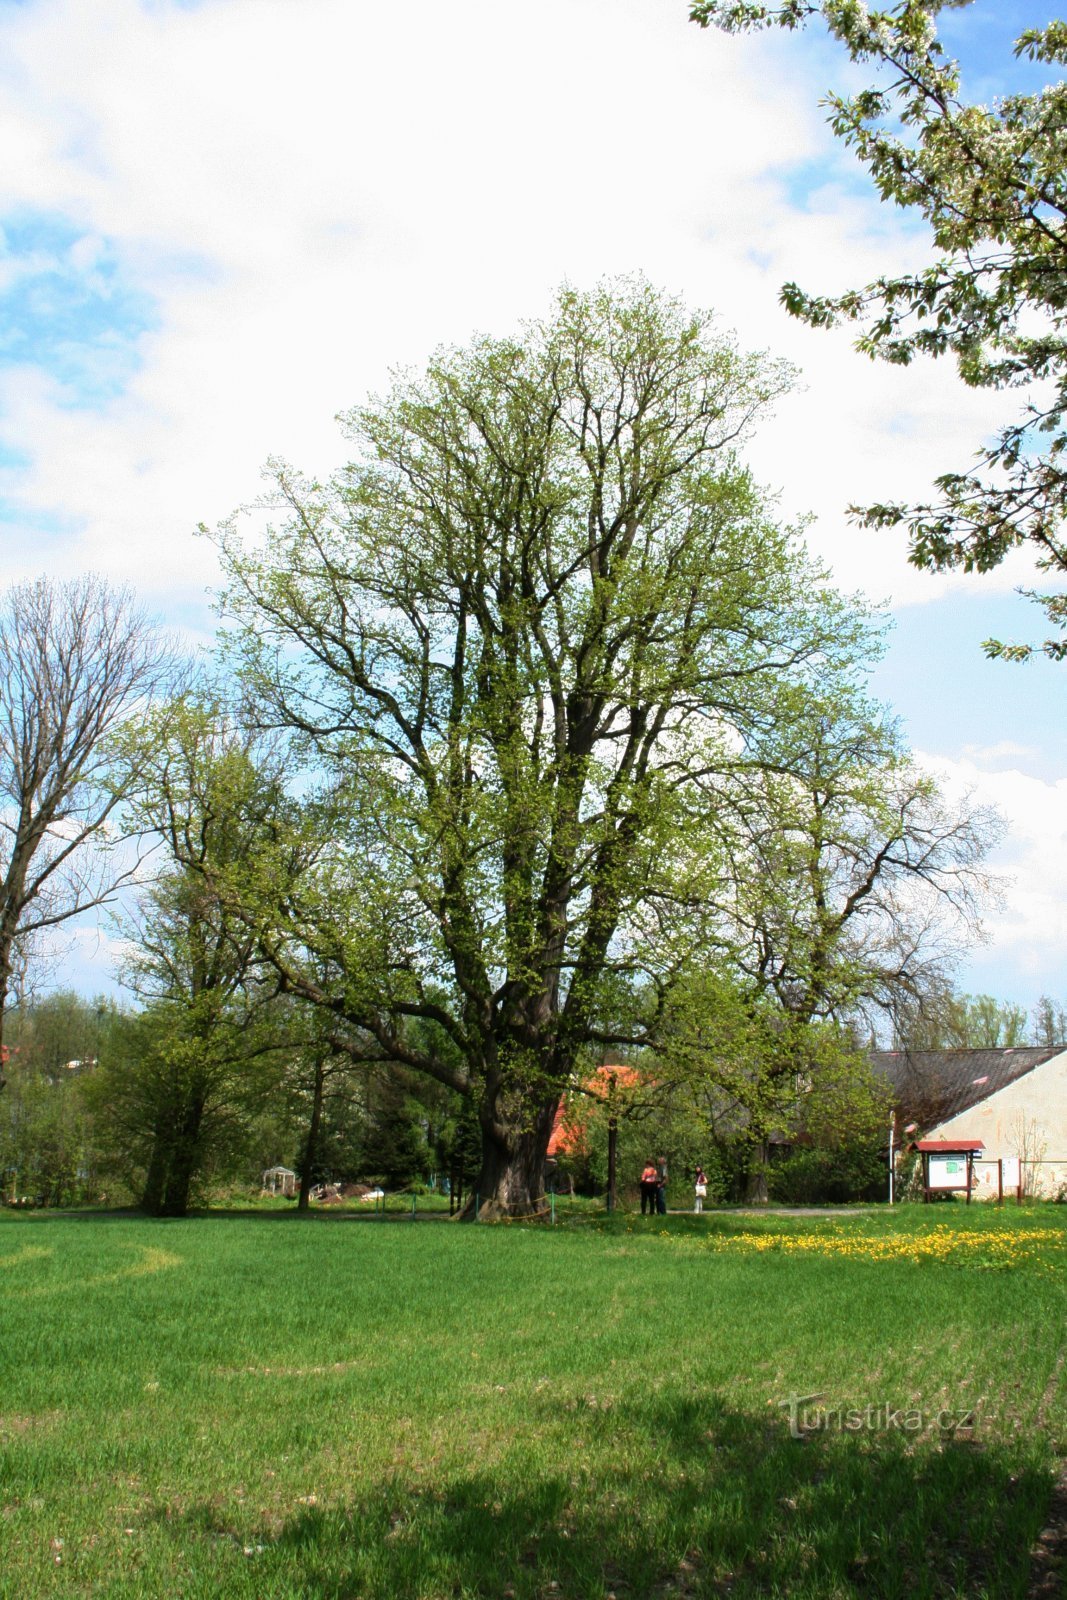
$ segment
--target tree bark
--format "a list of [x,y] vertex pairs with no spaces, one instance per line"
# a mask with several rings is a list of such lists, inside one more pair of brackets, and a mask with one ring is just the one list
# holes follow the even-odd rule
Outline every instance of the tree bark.
[[11,978],[10,945],[0,934],[0,1091],[6,1086],[4,1070],[8,1060],[8,1051],[4,1042],[5,1022]]
[[109,901],[120,885],[130,880],[140,863],[96,846],[104,844],[123,794],[138,780],[136,763],[105,759],[104,746],[114,729],[148,701],[169,673],[165,647],[154,640],[152,627],[126,590],[112,590],[101,578],[90,575],[66,582],[41,577],[12,586],[0,599],[0,789],[4,794],[5,823],[0,845],[0,1051],[16,942]]
[[163,1197],[168,1165],[167,1152],[169,1142],[168,1135],[157,1125],[154,1136],[141,1202],[141,1209],[151,1216],[162,1215]]
[[303,1156],[297,1209],[300,1213],[308,1211],[313,1169],[317,1157],[325,1081],[325,1062],[321,1058],[316,1059],[311,1116]]
[[519,1128],[505,1130],[489,1105],[483,1106],[482,1121],[483,1148],[481,1170],[469,1193],[460,1218],[465,1221],[539,1216],[545,1214],[544,1172],[548,1145],[559,1101],[558,1095],[540,1106]]
[[183,1217],[187,1215],[190,1189],[199,1154],[199,1139],[204,1107],[201,1100],[195,1098],[187,1106],[179,1127],[175,1130],[160,1214],[170,1217]]

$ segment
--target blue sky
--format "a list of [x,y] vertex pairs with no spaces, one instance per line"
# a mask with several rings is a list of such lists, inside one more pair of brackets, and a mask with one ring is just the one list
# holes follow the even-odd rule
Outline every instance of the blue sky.
[[[390,365],[421,362],[435,344],[506,329],[543,308],[554,284],[634,269],[718,312],[744,342],[788,355],[803,383],[754,439],[751,459],[790,517],[813,516],[807,538],[842,587],[890,606],[895,623],[874,687],[899,712],[915,747],[952,788],[969,787],[1010,814],[1002,865],[1014,882],[961,982],[1031,1004],[1044,988],[1067,999],[1067,834],[1058,817],[1067,791],[1067,667],[991,665],[978,646],[988,634],[1031,637],[1042,619],[1012,592],[1031,578],[1024,561],[982,580],[928,576],[909,567],[898,535],[859,532],[844,515],[849,502],[922,495],[936,472],[967,464],[975,445],[1006,412],[1001,399],[964,391],[943,363],[898,371],[869,364],[847,341],[793,324],[777,305],[783,280],[830,291],[924,259],[925,237],[913,218],[876,202],[858,165],[830,137],[818,102],[827,89],[862,81],[818,34],[730,39],[687,23],[685,0],[547,0],[535,9],[474,0],[382,7],[367,0],[8,0],[0,5],[0,413],[0,567],[5,578],[90,567],[135,585],[158,614],[196,640],[210,635],[211,549],[192,535],[257,494],[259,465],[275,451],[324,472],[343,455],[333,416],[384,382]],[[1018,0],[982,1],[945,17],[945,31],[981,97],[1041,82],[1049,69],[1012,62],[1010,38],[1048,13]],[[69,970],[87,988],[107,982],[107,945],[89,930]]]
[[157,318],[154,300],[125,275],[113,245],[86,232],[70,219],[29,210],[5,217],[0,244],[0,270],[4,285],[0,306],[0,362],[5,367],[31,366],[48,373],[74,406],[99,407],[124,390],[139,363],[138,340]]

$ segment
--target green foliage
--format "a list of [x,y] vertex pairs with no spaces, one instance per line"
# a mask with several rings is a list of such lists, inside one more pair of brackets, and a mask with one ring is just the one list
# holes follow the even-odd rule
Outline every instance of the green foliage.
[[235,726],[222,705],[188,695],[150,717],[134,743],[142,783],[135,807],[141,825],[159,833],[169,858],[123,927],[129,946],[125,977],[145,1003],[124,1060],[110,1064],[93,1091],[102,1116],[108,1120],[112,1160],[143,1176],[142,1202],[148,1211],[183,1216],[200,1176],[226,1176],[247,1158],[249,1119],[280,1086],[285,1051],[303,1047],[308,1034],[294,1008],[280,1003],[276,983],[264,980],[260,939],[232,900],[232,882],[264,871],[263,837],[281,823],[285,804],[279,759],[264,740]]
[[[990,570],[1018,545],[1030,545],[1039,570],[1061,576],[1067,570],[1064,406],[1067,401],[1067,343],[1062,282],[1066,265],[1067,169],[1064,158],[1067,83],[1052,83],[1032,94],[1009,94],[986,106],[961,98],[959,66],[946,56],[936,33],[937,13],[970,0],[905,0],[881,10],[850,0],[788,0],[776,6],[744,0],[694,0],[693,20],[732,31],[776,25],[791,29],[818,17],[854,61],[878,74],[872,86],[827,97],[833,129],[867,166],[881,199],[916,210],[929,224],[936,254],[933,264],[916,272],[881,276],[863,288],[828,297],[809,294],[791,282],[781,295],[790,312],[818,327],[841,321],[863,324],[856,347],[873,357],[904,365],[919,355],[954,356],[965,383],[977,387],[1021,389],[1026,399],[1018,418],[981,451],[972,471],[949,471],[937,479],[938,501],[910,507],[894,503],[869,506],[859,514],[870,526],[908,525],[913,563],[931,569]],[[1057,65],[1067,60],[1067,23],[1053,21],[1020,34],[1014,53]],[[1037,595],[1054,630],[1067,624],[1067,599],[1061,594]],[[1034,647],[989,640],[988,654],[1024,660]],[[1056,659],[1067,655],[1067,642],[1058,633],[1039,647]]]
[[91,1089],[102,1063],[112,1058],[126,1023],[112,1001],[91,1001],[65,991],[24,1003],[8,1014],[7,1035],[11,1052],[0,1102],[0,1193],[5,1198],[15,1195],[50,1205],[64,1206],[96,1202],[107,1192],[112,1199],[117,1197],[104,1169],[97,1126],[91,1112]]
[[128,1020],[116,1042],[116,1048],[85,1084],[84,1093],[92,1115],[102,1168],[110,1179],[117,1180],[150,1211],[181,1215],[207,1185],[249,1173],[257,1168],[256,1117],[277,1089],[277,1068],[268,1055],[253,1058],[253,1071],[235,1034],[227,1056],[218,1035],[208,1045],[189,1031],[189,1017],[183,1006],[158,1001]]
[[704,978],[677,990],[665,1022],[663,1047],[650,1074],[663,1097],[673,1102],[677,1116],[688,1119],[727,1144],[739,1137],[758,1145],[775,1135],[791,1139],[801,1132],[829,1144],[865,1138],[889,1118],[885,1087],[873,1076],[865,1052],[858,1048],[850,1030],[831,1020],[810,1019],[789,1011],[772,992],[754,997],[743,988]]
[[[918,1050],[1012,1048],[1028,1044],[1026,1008],[1018,1004],[1000,1001],[989,995],[960,995],[948,991],[925,996],[922,1004],[901,1015],[898,1032],[898,1047]],[[1055,1021],[1055,1011],[1038,1014],[1039,1026],[1042,1016],[1051,1026]]]
[[776,1203],[791,1205],[845,1204],[850,1202],[885,1200],[888,1187],[888,1171],[885,1158],[876,1147],[853,1144],[830,1149],[813,1147],[794,1150],[786,1159],[772,1164],[766,1174],[769,1198]]
[[1035,1045],[1049,1047],[1057,1045],[1067,1044],[1067,1008],[1047,995],[1042,995],[1035,1008],[1032,1020],[1032,1041]]
[[735,936],[731,955],[749,994],[774,1001],[798,1026],[819,1020],[874,1019],[898,1008],[902,998],[941,987],[961,944],[973,937],[989,884],[982,861],[1001,833],[1001,820],[988,810],[946,802],[903,745],[897,723],[850,684],[836,684],[824,695],[784,701],[775,715],[775,761],[740,774],[737,804],[745,817],[744,835],[738,839],[728,905]]
[[772,1141],[813,1140],[821,1149],[848,1151],[877,1142],[889,1121],[890,1094],[848,1032],[831,1023],[803,1023],[768,999],[754,1005],[741,988],[707,980],[691,986],[672,1011],[662,1053],[637,1068],[603,1068],[569,1096],[563,1127],[565,1152],[561,1165],[586,1192],[604,1192],[609,1120],[617,1123],[617,1166],[620,1189],[633,1191],[645,1161],[666,1158],[671,1176],[671,1205],[687,1205],[690,1176],[699,1164],[708,1173],[708,1200],[737,1200],[761,1193]]
[[[619,1195],[635,1201],[641,1172],[647,1161],[666,1161],[668,1173],[668,1202],[672,1207],[692,1204],[692,1174],[699,1164],[708,1172],[708,1203],[727,1198],[725,1185],[720,1180],[718,1157],[710,1127],[676,1097],[657,1092],[655,1085],[647,1085],[643,1103],[636,1095],[631,1099],[630,1113],[617,1116],[617,1180]],[[572,1172],[580,1192],[603,1195],[607,1187],[607,1108],[598,1102],[577,1102],[572,1113],[577,1142],[560,1163],[564,1172]]]
[[242,541],[235,521],[219,530],[231,644],[260,721],[285,730],[305,800],[275,832],[263,858],[283,865],[255,876],[236,865],[226,881],[287,989],[330,1012],[354,1060],[400,1063],[473,1100],[483,1113],[483,1184],[505,1208],[536,1204],[539,1164],[558,1093],[604,1040],[653,1043],[664,995],[715,943],[739,827],[737,774],[774,760],[776,718],[848,678],[870,648],[868,625],[807,562],[792,531],[778,527],[737,455],[737,442],[790,380],[782,364],[742,353],[698,315],[638,279],[558,296],[551,316],[514,338],[438,352],[425,373],[345,418],[357,457],[328,484],[312,482],[281,462],[271,464],[270,524],[260,543]]
[[430,1155],[423,1123],[402,1079],[395,1073],[380,1073],[371,1080],[368,1089],[365,1119],[359,1142],[360,1176],[379,1180],[387,1190],[407,1189],[414,1183],[426,1180],[430,1167]]
[[480,1168],[482,1155],[482,1136],[476,1110],[469,1100],[461,1102],[441,1145],[445,1168],[450,1176],[468,1187],[474,1183]]

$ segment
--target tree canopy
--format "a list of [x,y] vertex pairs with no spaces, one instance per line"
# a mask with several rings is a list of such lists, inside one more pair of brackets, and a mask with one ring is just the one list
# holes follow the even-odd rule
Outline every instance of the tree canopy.
[[[937,497],[925,504],[882,503],[854,509],[869,526],[907,525],[912,563],[931,570],[989,571],[1018,545],[1031,548],[1039,571],[1060,577],[1067,572],[1067,473],[1063,465],[1067,387],[1067,294],[1067,165],[1064,161],[1067,85],[1059,81],[1030,94],[1012,93],[985,107],[962,98],[959,64],[947,56],[937,34],[938,13],[968,5],[972,0],[906,0],[879,10],[851,0],[693,0],[692,19],[731,32],[771,26],[794,29],[818,18],[854,61],[872,69],[876,81],[851,95],[828,94],[832,128],[867,166],[881,199],[916,210],[930,225],[935,259],[922,270],[880,276],[871,283],[835,296],[815,295],[790,282],[780,292],[788,311],[817,327],[852,321],[862,326],[856,347],[872,357],[904,365],[919,356],[952,355],[965,382],[974,387],[1018,389],[1024,400],[1016,419],[980,449],[970,470],[950,469],[936,479]],[[1015,44],[1015,54],[1055,65],[1067,60],[1067,22],[1026,29]],[[1055,631],[1040,648],[1057,659],[1066,656],[1067,594],[1033,593]],[[987,640],[990,655],[1023,660],[1035,647]]]
[[160,839],[163,858],[155,876],[120,922],[125,939],[124,979],[143,1004],[133,1050],[106,1063],[94,1086],[96,1104],[107,1110],[114,1137],[131,1158],[126,1178],[143,1171],[142,1204],[151,1213],[185,1215],[194,1182],[210,1158],[240,1145],[249,1114],[279,1089],[284,1048],[304,1042],[297,1024],[278,1004],[276,975],[264,963],[254,926],[233,910],[215,886],[235,869],[256,873],[261,849],[280,827],[287,807],[280,758],[265,739],[234,725],[224,704],[189,693],[147,717],[132,739],[140,783],[129,804],[139,829]]
[[752,423],[790,381],[782,364],[743,352],[698,315],[637,279],[583,293],[564,288],[551,315],[515,336],[437,353],[424,375],[399,378],[390,394],[344,417],[355,459],[324,484],[274,461],[257,537],[234,518],[215,535],[230,579],[222,605],[254,720],[285,735],[300,801],[289,824],[224,872],[215,889],[252,924],[282,989],[331,1013],[339,1042],[359,1061],[399,1063],[457,1091],[476,1107],[484,1146],[476,1191],[488,1209],[531,1210],[539,1204],[545,1148],[562,1088],[608,1050],[653,1047],[693,974],[731,960],[736,941],[724,927],[724,889],[744,855],[746,777],[783,768],[782,730],[850,698],[873,644],[867,617],[831,590],[745,469],[738,450]]

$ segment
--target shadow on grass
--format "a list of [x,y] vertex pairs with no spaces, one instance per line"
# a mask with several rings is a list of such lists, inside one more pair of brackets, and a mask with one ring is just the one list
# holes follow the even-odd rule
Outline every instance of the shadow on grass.
[[354,1496],[335,1506],[302,1506],[278,1527],[232,1529],[217,1508],[202,1503],[166,1525],[195,1572],[197,1542],[229,1545],[245,1569],[224,1592],[309,1600],[391,1600],[439,1597],[586,1600],[645,1600],[730,1595],[736,1600],[772,1595],[827,1600],[853,1595],[916,1600],[1005,1600],[1026,1595],[1030,1550],[1050,1501],[1051,1479],[1036,1449],[1013,1451],[994,1441],[935,1443],[894,1434],[819,1433],[800,1441],[790,1438],[785,1421],[728,1411],[714,1400],[651,1400],[596,1415],[582,1411],[574,1423],[576,1441],[594,1431],[610,1466],[594,1471],[577,1443],[572,1456],[545,1468],[542,1451],[526,1460],[518,1443],[491,1469],[472,1459],[469,1472],[435,1480],[431,1470],[397,1472],[374,1493]]

